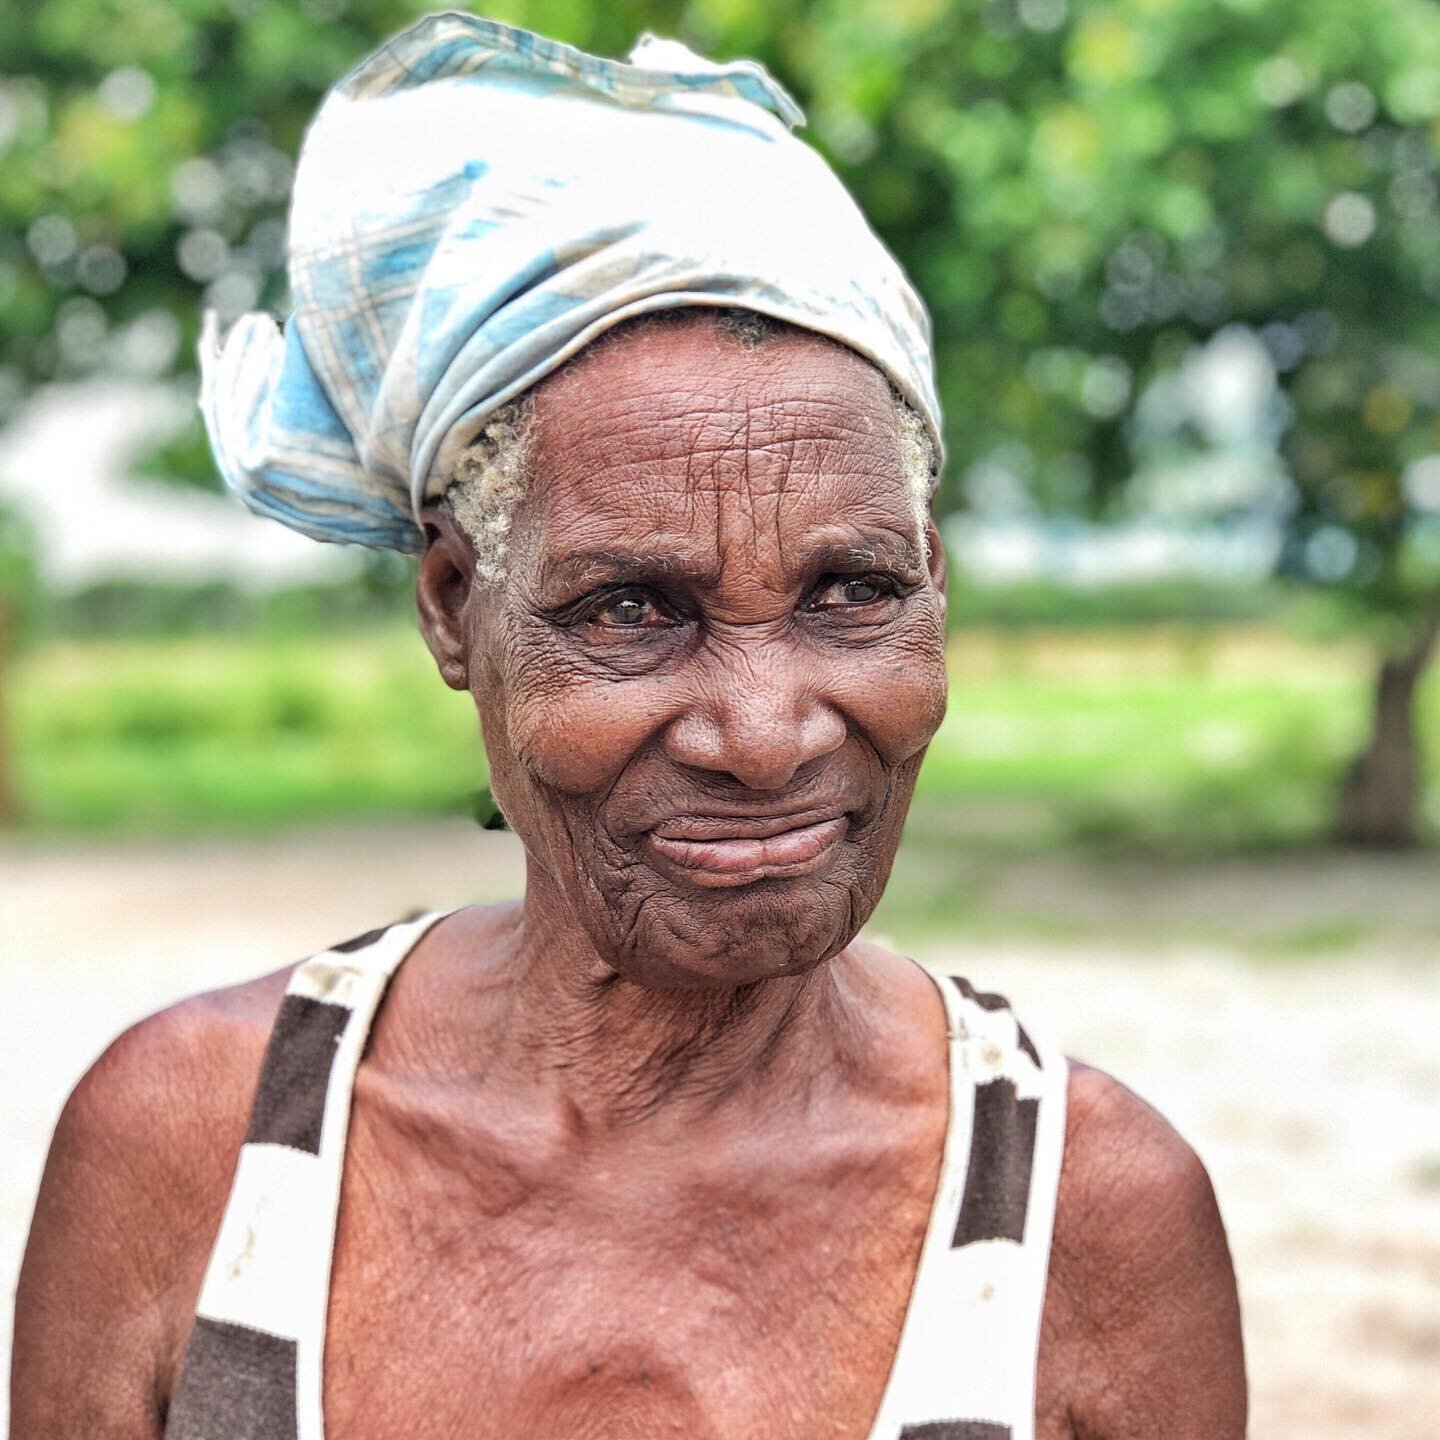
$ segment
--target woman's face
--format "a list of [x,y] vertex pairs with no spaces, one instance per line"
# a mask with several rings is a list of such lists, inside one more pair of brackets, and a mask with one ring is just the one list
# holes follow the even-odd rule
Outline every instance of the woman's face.
[[494,793],[530,856],[532,902],[563,906],[614,970],[654,988],[727,987],[805,970],[839,952],[873,911],[888,876],[920,763],[945,707],[943,550],[931,524],[918,518],[902,462],[887,383],[869,362],[822,338],[787,332],[747,348],[698,311],[692,320],[621,333],[540,385],[534,398],[530,476],[510,532],[507,578],[496,587],[474,583],[465,544],[440,512],[419,582],[422,617],[444,675],[472,692],[483,725]]

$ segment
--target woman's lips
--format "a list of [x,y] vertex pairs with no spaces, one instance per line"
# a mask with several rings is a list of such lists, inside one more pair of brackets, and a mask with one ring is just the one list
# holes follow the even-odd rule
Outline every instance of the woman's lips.
[[848,831],[849,817],[842,815],[812,821],[804,817],[774,818],[757,822],[706,820],[690,822],[672,822],[647,832],[644,842],[654,856],[696,883],[708,886],[742,885],[760,879],[799,876],[822,867]]

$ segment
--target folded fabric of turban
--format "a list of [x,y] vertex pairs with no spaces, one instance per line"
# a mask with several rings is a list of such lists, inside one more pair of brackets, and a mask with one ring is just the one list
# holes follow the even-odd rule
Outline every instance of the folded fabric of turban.
[[928,315],[900,269],[822,157],[790,132],[804,119],[790,96],[753,60],[714,65],[677,43],[646,36],[622,64],[498,23],[457,12],[426,17],[366,59],[329,93],[307,134],[298,163],[289,224],[289,277],[294,309],[282,328],[270,314],[243,315],[222,340],[215,316],[207,316],[201,347],[201,407],[223,477],[250,507],[314,538],[411,551],[420,548],[419,507],[445,490],[458,457],[494,412],[620,320],[654,309],[698,305],[746,308],[832,336],[875,362],[925,420],[940,454],[940,415],[933,382]]

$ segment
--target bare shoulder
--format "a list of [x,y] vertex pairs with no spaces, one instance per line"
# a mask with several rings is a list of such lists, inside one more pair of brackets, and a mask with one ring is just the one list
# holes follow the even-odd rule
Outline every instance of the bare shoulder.
[[118,1437],[155,1435],[243,1136],[254,1086],[288,970],[239,986],[191,998],[135,1024],[112,1043],[75,1086],[56,1125],[36,1206],[17,1293],[12,1405],[16,1432],[37,1438],[93,1432]]
[[1228,1244],[1209,1175],[1195,1152],[1163,1117],[1117,1080],[1097,1069],[1072,1062],[1065,1143],[1041,1349],[1041,1404],[1048,1433],[1111,1440],[1164,1434],[1172,1440],[1244,1440],[1246,1395],[1238,1300]]
[[[207,1186],[209,1172],[219,1173],[228,1183],[271,1028],[292,966],[242,984],[193,996],[149,1016],[118,1035],[75,1085],[57,1124],[46,1171],[62,1166],[79,1178],[130,1177],[132,1187],[155,1190],[158,1202],[173,1207]],[[233,1133],[236,1144],[227,1156],[224,1140]]]

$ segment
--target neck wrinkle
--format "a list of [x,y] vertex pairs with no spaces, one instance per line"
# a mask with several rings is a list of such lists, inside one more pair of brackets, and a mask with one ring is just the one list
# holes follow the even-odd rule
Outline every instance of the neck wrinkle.
[[528,896],[511,951],[509,994],[498,1044],[506,1067],[521,1084],[533,1085],[544,1076],[557,1083],[572,1124],[581,1131],[632,1127],[667,1115],[683,1122],[712,1115],[736,1103],[792,1103],[802,1108],[817,1079],[838,1077],[859,1064],[864,1043],[857,1006],[836,972],[845,952],[802,975],[777,977],[724,990],[658,991],[630,981],[608,967],[578,925],[540,922]]

